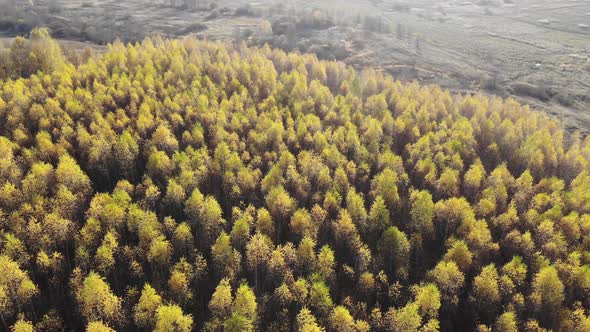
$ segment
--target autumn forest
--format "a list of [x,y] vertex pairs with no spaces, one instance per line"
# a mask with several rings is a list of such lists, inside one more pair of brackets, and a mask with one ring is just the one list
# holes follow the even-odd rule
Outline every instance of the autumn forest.
[[36,29],[26,38],[18,37],[0,55],[0,331],[262,331],[295,332],[590,331],[590,140],[569,131],[557,120],[510,100],[477,94],[455,95],[436,86],[402,83],[372,68],[359,72],[339,62],[320,61],[313,55],[187,38],[174,40],[154,35],[137,44],[112,43],[105,52],[65,52],[45,29]]

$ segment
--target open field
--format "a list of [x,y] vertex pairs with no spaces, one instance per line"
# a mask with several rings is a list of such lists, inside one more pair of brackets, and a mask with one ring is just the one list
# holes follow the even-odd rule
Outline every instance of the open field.
[[261,0],[256,2],[223,0],[212,2],[201,0],[164,2],[139,0],[119,1],[73,1],[57,0],[3,5],[9,9],[0,20],[0,27],[7,36],[25,33],[34,25],[47,25],[58,38],[105,43],[119,38],[125,41],[137,41],[153,31],[168,36],[180,36],[194,33],[206,39],[239,39],[255,45],[269,44],[289,50],[297,49],[303,52],[315,52],[320,58],[341,60],[358,68],[375,67],[389,72],[401,80],[418,80],[425,84],[434,83],[454,91],[471,92],[483,90],[506,97],[511,96],[564,119],[568,129],[590,133],[590,12],[590,0],[526,0],[514,2],[508,0],[468,1],[433,1],[429,0],[397,1],[323,1],[293,0],[287,1]]

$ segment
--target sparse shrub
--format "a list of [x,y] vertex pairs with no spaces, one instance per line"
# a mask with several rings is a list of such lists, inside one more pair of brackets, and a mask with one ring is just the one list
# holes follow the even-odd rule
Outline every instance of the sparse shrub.
[[254,31],[251,29],[244,29],[244,30],[241,35],[242,35],[243,38],[248,38],[252,36],[253,34],[254,36]]
[[295,28],[293,24],[282,19],[276,20],[278,21],[273,22],[271,27],[273,34],[278,35],[286,35],[288,30],[290,29],[294,29]]
[[316,29],[316,30],[329,28],[335,25],[332,18],[324,11],[317,9],[315,9],[310,12],[305,13],[301,14],[297,17],[296,24],[297,28],[304,29]]
[[369,31],[377,32],[382,33],[390,33],[393,31],[388,21],[387,21],[380,15],[373,16],[365,16],[363,20],[363,28]]
[[263,20],[263,21],[259,23],[257,27],[258,33],[263,34],[268,34],[272,33],[272,24],[267,20]]
[[62,7],[58,4],[54,2],[51,2],[48,8],[49,13],[54,14],[58,14],[62,11]]
[[410,5],[409,5],[405,3],[394,3],[392,8],[393,8],[394,11],[405,12],[411,11],[410,10]]
[[218,18],[221,14],[221,13],[219,9],[212,9],[209,13],[205,18],[207,20],[213,20]]
[[357,38],[356,38],[352,40],[352,44],[355,49],[360,50],[365,48],[366,44],[366,43],[363,39]]
[[0,48],[0,79],[6,78],[8,75],[10,71],[9,53],[7,49],[4,49]]
[[247,4],[236,8],[236,9],[234,13],[235,16],[252,16],[255,14],[252,9],[250,5],[251,4]]
[[533,97],[544,101],[548,101],[550,97],[547,90],[545,88],[525,82],[516,82],[511,85],[511,87],[515,94]]
[[571,106],[574,102],[574,98],[572,95],[565,93],[559,93],[554,97],[561,105],[566,106]]
[[480,0],[476,3],[481,6],[498,6],[500,5],[500,1],[494,0]]
[[317,55],[319,59],[328,60],[333,60],[342,59],[341,51],[341,47],[337,45],[321,45],[313,44],[306,49],[306,52],[313,53]]
[[483,74],[480,79],[480,86],[482,89],[489,90],[499,90],[499,88],[497,76],[492,76],[485,74]]
[[179,30],[177,34],[180,35],[184,35],[186,34],[198,32],[206,30],[208,26],[199,22],[193,22],[183,29]]

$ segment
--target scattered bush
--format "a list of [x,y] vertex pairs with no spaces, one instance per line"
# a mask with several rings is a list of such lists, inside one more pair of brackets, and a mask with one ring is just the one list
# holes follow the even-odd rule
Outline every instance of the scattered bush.
[[547,101],[550,97],[548,93],[547,89],[531,84],[527,82],[516,82],[511,84],[511,87],[515,94],[520,95],[533,97],[539,99],[543,101]]
[[219,18],[221,15],[221,11],[218,9],[212,9],[209,13],[205,18],[205,20],[213,20]]
[[383,33],[391,33],[393,30],[388,21],[384,19],[382,15],[376,15],[374,16],[365,16],[363,19],[363,28],[369,31]]
[[200,32],[205,30],[208,29],[208,26],[199,22],[195,22],[190,24],[186,27],[182,29],[178,30],[177,35],[184,35],[192,33]]
[[235,16],[254,16],[256,15],[249,4],[247,4],[236,8],[236,9],[234,13]]
[[570,107],[569,106],[573,105],[574,101],[574,96],[571,95],[567,93],[559,93],[554,96],[554,97],[561,105]]
[[289,22],[287,18],[283,17],[284,18],[279,19],[272,23],[272,33],[276,35],[285,35],[289,33],[291,31],[295,31],[296,27],[294,23],[290,22]]
[[480,79],[480,87],[483,89],[491,91],[499,90],[500,88],[497,76],[492,76],[485,74],[483,74]]
[[51,2],[48,8],[49,13],[54,14],[58,14],[62,12],[63,8],[58,4],[54,2]]

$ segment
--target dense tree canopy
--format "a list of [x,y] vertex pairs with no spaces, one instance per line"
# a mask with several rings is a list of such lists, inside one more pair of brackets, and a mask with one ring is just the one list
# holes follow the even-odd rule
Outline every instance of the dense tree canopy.
[[374,69],[358,72],[338,62],[321,62],[314,56],[185,39],[167,40],[156,36],[135,44],[114,43],[103,53],[71,64],[45,30],[34,30],[29,39],[17,38],[3,56],[0,78],[0,309],[2,330],[31,331],[89,330],[226,331],[419,331],[457,330],[506,331],[587,331],[590,325],[590,140],[565,132],[561,123],[509,100],[481,95],[454,95],[435,86],[405,85]]

